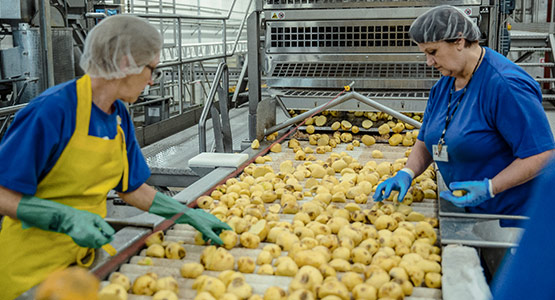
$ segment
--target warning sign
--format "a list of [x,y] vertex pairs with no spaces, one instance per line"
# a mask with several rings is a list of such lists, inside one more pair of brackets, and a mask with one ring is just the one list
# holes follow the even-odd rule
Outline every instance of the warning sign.
[[471,8],[466,8],[464,11],[466,15],[470,16],[472,13],[472,12]]
[[285,18],[285,13],[282,11],[278,12],[273,12],[271,16],[271,19],[275,20],[280,19],[280,20]]

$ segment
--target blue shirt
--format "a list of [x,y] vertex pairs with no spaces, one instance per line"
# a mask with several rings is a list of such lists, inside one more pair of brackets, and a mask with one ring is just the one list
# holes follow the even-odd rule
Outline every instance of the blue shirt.
[[492,291],[495,300],[508,299],[532,299],[536,300],[549,299],[555,299],[555,290],[552,273],[555,268],[555,257],[552,252],[555,247],[555,236],[551,231],[555,223],[553,216],[555,209],[555,202],[553,198],[553,185],[555,181],[555,161],[554,159],[544,168],[543,173],[534,180],[533,191],[530,198],[530,209],[526,212],[530,219],[524,222],[524,233],[514,256],[508,255],[497,272],[492,285]]
[[[70,139],[75,129],[75,124],[77,104],[76,87],[76,80],[72,80],[46,90],[16,114],[0,145],[0,185],[23,194],[34,195],[40,182],[54,166]],[[126,145],[129,165],[129,180],[127,193],[133,191],[143,184],[150,177],[150,172],[137,141],[133,124],[124,104],[118,100],[113,104],[115,111],[111,114],[107,114],[92,103],[89,131],[90,136],[113,138],[117,135],[117,116],[121,117],[121,126],[125,134]],[[121,193],[121,180],[115,190]]]
[[[448,150],[448,162],[436,162],[447,185],[452,182],[491,179],[518,158],[522,159],[555,148],[553,137],[549,124],[541,103],[542,97],[539,84],[522,69],[500,54],[486,47],[486,52],[483,60],[466,88],[453,93],[451,101],[450,114],[454,111],[458,100],[460,103],[452,118],[445,135],[445,144]],[[437,144],[445,125],[448,104],[454,78],[444,76],[435,84],[430,94],[418,140],[424,141],[428,150],[432,154],[432,145]],[[531,188],[531,181],[499,193],[493,198],[476,207],[468,207],[467,211],[478,213],[524,215],[525,203]]]

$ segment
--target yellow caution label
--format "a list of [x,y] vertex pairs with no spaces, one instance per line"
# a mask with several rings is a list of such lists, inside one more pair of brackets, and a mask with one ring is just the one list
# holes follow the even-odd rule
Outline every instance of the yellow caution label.
[[277,13],[273,13],[271,18],[274,19],[278,19],[278,17]]
[[113,256],[117,254],[117,250],[111,245],[110,244],[106,244],[102,246],[102,249],[106,251],[110,256]]

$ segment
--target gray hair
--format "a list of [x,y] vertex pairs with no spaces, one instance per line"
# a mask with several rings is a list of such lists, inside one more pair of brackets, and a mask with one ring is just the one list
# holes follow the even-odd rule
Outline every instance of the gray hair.
[[132,74],[139,74],[144,68],[149,63],[160,53],[163,43],[162,36],[156,28],[145,20],[135,16],[127,15],[114,15],[103,20],[90,31],[85,41],[84,52],[80,60],[80,65],[82,69],[92,77],[99,77],[107,79],[111,79],[122,78]]
[[478,41],[480,37],[480,31],[477,25],[461,10],[453,6],[443,5],[431,9],[417,18],[412,24],[409,31],[411,38],[417,43],[424,43],[458,39],[463,38],[470,42]]

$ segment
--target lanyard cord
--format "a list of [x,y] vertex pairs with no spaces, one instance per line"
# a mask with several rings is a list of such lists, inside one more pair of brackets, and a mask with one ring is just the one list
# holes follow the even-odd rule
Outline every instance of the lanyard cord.
[[453,112],[449,115],[449,111],[451,104],[452,96],[454,92],[455,86],[455,78],[453,78],[452,86],[449,94],[449,98],[446,117],[445,126],[443,130],[440,138],[438,142],[439,151],[441,151],[441,147],[446,143],[444,139],[448,126],[457,110],[459,105],[463,98],[467,90],[467,88],[470,84],[474,74],[476,71],[482,58],[485,50],[481,48],[480,56],[474,68],[470,78],[457,102]]

